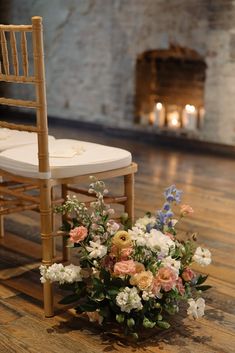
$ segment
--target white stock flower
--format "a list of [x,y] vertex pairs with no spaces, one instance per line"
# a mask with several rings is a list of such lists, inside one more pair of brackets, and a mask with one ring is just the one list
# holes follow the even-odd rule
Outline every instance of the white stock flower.
[[149,301],[150,298],[154,298],[156,296],[150,291],[143,291],[142,294],[142,299],[145,301]]
[[86,247],[86,248],[89,253],[89,257],[92,258],[101,258],[107,254],[107,247],[103,245],[101,245],[100,240],[101,239],[97,239],[94,243],[94,241],[90,241],[89,244],[91,245]]
[[139,227],[135,226],[130,230],[129,228],[128,233],[130,234],[131,238],[131,239],[135,241],[137,246],[145,246],[146,244],[147,239],[147,235],[144,231],[144,230]]
[[165,267],[169,267],[178,275],[179,273],[181,262],[172,258],[171,256],[166,256],[168,257],[163,258],[162,263],[164,266]]
[[82,281],[81,271],[81,267],[71,264],[67,266],[63,266],[63,264],[59,264],[55,263],[54,264],[48,267],[44,265],[40,266],[41,279],[40,277],[41,283],[45,283],[48,279],[51,283],[54,282],[59,282],[59,284],[70,283],[76,282],[78,281]]
[[144,230],[145,232],[147,224],[154,225],[156,222],[156,218],[154,217],[150,217],[147,215],[145,215],[145,216],[136,220],[135,225],[135,226]]
[[167,236],[162,233],[162,232],[155,229],[152,229],[150,232],[148,239],[147,237],[147,241],[146,245],[154,252],[160,252],[165,256],[169,254],[169,252],[170,248],[174,249],[175,247],[175,243]]
[[130,313],[130,312],[132,309],[141,310],[143,307],[140,296],[138,295],[138,291],[136,287],[131,288],[127,287],[126,287],[121,291],[119,292],[116,298],[116,302],[119,307],[120,307],[122,312],[125,312]]
[[206,266],[210,264],[211,262],[211,252],[207,249],[199,247],[197,247],[197,248],[192,259],[196,262],[202,266]]
[[113,220],[109,220],[109,222],[107,224],[107,231],[112,235],[113,235],[118,231],[120,227],[118,223],[117,223]]
[[202,298],[198,298],[196,301],[192,298],[188,300],[189,308],[187,310],[187,314],[190,315],[191,315],[196,319],[203,316],[204,314],[205,304],[205,300]]

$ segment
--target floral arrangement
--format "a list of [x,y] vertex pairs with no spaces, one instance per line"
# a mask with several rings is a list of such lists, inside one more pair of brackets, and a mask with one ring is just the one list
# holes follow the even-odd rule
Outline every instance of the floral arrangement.
[[[71,215],[71,221],[65,222],[62,228],[69,236],[69,246],[77,250],[79,264],[65,266],[56,263],[49,267],[44,266],[40,267],[42,283],[46,281],[57,282],[64,288],[72,292],[60,302],[64,304],[74,303],[77,313],[86,313],[91,321],[96,321],[101,324],[114,322],[119,325],[126,335],[131,335],[137,338],[140,329],[158,327],[165,329],[170,327],[168,320],[169,314],[175,314],[179,311],[180,303],[185,300],[188,304],[187,313],[194,318],[200,317],[204,314],[205,302],[201,296],[201,292],[211,287],[203,284],[207,277],[195,273],[191,268],[193,261],[203,266],[209,265],[211,261],[211,254],[209,250],[201,247],[197,247],[195,234],[183,241],[178,239],[176,230],[178,224],[183,218],[192,214],[194,210],[188,205],[180,205],[182,192],[173,185],[166,189],[164,193],[165,201],[162,209],[154,215],[148,213],[142,218],[138,219],[132,227],[128,226],[128,221],[126,213],[122,218],[122,223],[117,223],[113,218],[114,210],[104,203],[104,196],[108,192],[103,181],[93,180],[88,191],[96,197],[96,201],[91,203],[89,209],[75,197],[68,197],[67,201],[61,206],[57,207],[56,212]],[[173,213],[178,210],[178,217]]]

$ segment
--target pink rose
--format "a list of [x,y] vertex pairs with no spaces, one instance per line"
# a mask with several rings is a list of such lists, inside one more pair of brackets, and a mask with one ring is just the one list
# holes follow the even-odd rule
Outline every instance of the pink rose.
[[80,226],[70,230],[69,236],[70,234],[70,241],[73,243],[78,243],[82,241],[86,238],[88,233],[87,228],[83,226]]
[[134,274],[136,270],[136,266],[134,261],[132,260],[125,260],[127,261],[123,261],[117,262],[114,266],[114,274],[117,275],[130,275]]
[[176,288],[181,295],[184,295],[185,291],[185,288],[183,284],[182,279],[183,278],[179,277],[176,282]]
[[128,258],[131,254],[133,250],[133,249],[132,247],[129,247],[121,249],[121,259],[124,260],[128,259]]
[[121,249],[116,246],[117,245],[112,245],[110,253],[111,258],[112,257],[116,257],[121,259],[122,260],[127,260],[128,258],[131,254],[133,250],[134,249],[130,246],[126,248],[121,248]]
[[182,274],[182,278],[183,278],[185,282],[190,281],[195,277],[195,273],[188,267],[186,267],[183,272]]
[[181,206],[180,213],[183,218],[184,216],[192,214],[194,212],[191,206],[187,205],[185,205],[185,204]]
[[157,297],[159,296],[161,288],[161,286],[157,278],[155,277],[153,281],[151,290],[153,294]]
[[156,279],[161,286],[162,289],[167,292],[168,291],[169,291],[175,286],[177,278],[177,275],[171,268],[167,267],[163,267],[165,268],[160,268],[157,274]]

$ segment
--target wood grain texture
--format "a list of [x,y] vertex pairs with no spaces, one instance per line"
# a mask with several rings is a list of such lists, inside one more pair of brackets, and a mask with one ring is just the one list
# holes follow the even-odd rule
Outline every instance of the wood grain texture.
[[[125,352],[156,353],[233,353],[235,349],[235,243],[234,233],[235,189],[234,159],[208,155],[202,155],[159,148],[136,141],[107,137],[103,133],[55,127],[49,132],[60,138],[73,138],[125,148],[133,152],[133,158],[139,165],[139,171],[136,175],[135,192],[136,202],[135,207],[136,217],[142,216],[147,209],[153,212],[162,206],[163,199],[162,195],[163,189],[173,183],[184,190],[184,203],[190,203],[196,212],[179,227],[179,232],[183,237],[185,232],[196,231],[198,235],[198,242],[212,250],[213,263],[208,267],[198,269],[210,275],[207,283],[214,287],[204,294],[207,303],[205,315],[202,319],[195,321],[181,314],[172,320],[172,327],[167,331],[161,331],[136,345],[125,340],[115,339],[109,332],[103,333],[101,329],[89,323],[85,319],[76,317],[72,309],[59,306],[58,301],[62,294],[57,287],[55,291],[56,316],[45,320],[42,308],[42,290],[37,269],[29,267],[41,257],[41,247],[34,237],[30,238],[23,225],[28,223],[35,233],[33,219],[37,220],[36,215],[29,211],[25,212],[20,226],[20,218],[18,214],[13,229],[15,234],[9,233],[1,240],[0,255],[0,271],[12,268],[22,267],[26,270],[19,275],[0,280],[0,353],[24,352],[73,353]],[[108,181],[108,188],[119,195],[122,187],[121,180]],[[5,217],[12,220],[15,215]],[[61,222],[57,219],[57,225]]]

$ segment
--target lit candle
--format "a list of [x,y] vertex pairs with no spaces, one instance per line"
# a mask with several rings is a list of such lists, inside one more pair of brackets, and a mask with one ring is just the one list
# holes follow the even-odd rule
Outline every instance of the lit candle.
[[180,125],[179,112],[177,111],[172,111],[167,114],[168,127],[173,128],[175,129],[180,127]]
[[157,127],[162,127],[164,125],[165,109],[162,103],[161,102],[157,102],[155,106],[155,125],[159,126]]
[[195,130],[196,128],[197,114],[197,110],[194,105],[186,104],[184,109],[183,114],[184,127],[189,130]]

